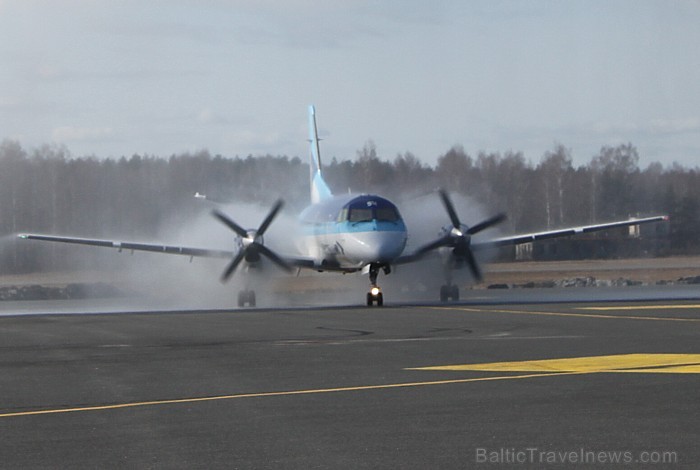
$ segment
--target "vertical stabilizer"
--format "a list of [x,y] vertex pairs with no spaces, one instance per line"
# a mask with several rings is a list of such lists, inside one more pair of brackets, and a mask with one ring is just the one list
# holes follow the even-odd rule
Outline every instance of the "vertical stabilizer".
[[322,177],[318,135],[315,116],[315,109],[313,105],[309,105],[309,134],[311,165],[311,202],[316,203],[333,196],[328,186]]

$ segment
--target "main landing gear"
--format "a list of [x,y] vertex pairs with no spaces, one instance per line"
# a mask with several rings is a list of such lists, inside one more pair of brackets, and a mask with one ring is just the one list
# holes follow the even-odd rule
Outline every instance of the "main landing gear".
[[451,284],[441,285],[440,292],[440,302],[446,302],[450,300],[457,301],[459,300],[459,289],[457,285]]
[[375,303],[379,307],[383,306],[383,293],[376,283],[380,268],[387,276],[391,271],[390,265],[386,264],[372,263],[369,268],[369,274],[371,287],[366,297],[367,306],[373,306]]
[[254,290],[243,290],[238,293],[238,307],[244,307],[247,303],[249,307],[256,307],[256,298]]

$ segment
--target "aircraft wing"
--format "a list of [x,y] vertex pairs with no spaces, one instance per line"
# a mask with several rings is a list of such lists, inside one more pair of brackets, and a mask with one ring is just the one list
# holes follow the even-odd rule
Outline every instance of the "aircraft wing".
[[523,234],[501,237],[481,242],[473,242],[471,246],[475,250],[511,245],[517,245],[542,240],[563,237],[605,230],[615,228],[631,226],[660,221],[668,220],[668,216],[655,216],[646,218],[632,219],[601,224],[597,224],[578,227],[573,227],[527,234]]
[[[195,257],[201,257],[230,259],[238,254],[232,251],[168,245],[127,242],[106,240],[36,234],[19,234],[18,238],[24,239],[93,246],[105,248],[111,248],[130,251],[143,251],[157,253]],[[309,269],[317,269],[313,259],[309,258],[299,258],[283,256],[281,258],[288,264],[293,267]]]
[[185,247],[166,245],[113,241],[109,240],[68,237],[36,234],[19,234],[18,237],[24,239],[46,241],[63,243],[85,245],[109,248],[114,248],[119,250],[142,251],[169,254],[173,254],[194,257],[227,258],[231,258],[236,254],[232,251],[204,249],[200,248]]

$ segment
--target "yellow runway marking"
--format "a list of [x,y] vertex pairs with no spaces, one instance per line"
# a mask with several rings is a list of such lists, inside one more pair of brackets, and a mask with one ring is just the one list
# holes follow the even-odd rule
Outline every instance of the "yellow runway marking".
[[612,311],[619,310],[652,310],[661,309],[665,310],[670,309],[700,309],[700,305],[696,304],[694,305],[650,305],[628,306],[617,306],[595,307],[584,307],[576,309],[578,310],[583,310],[604,311],[608,310]]
[[378,390],[493,381],[513,380],[566,375],[577,375],[612,372],[617,373],[700,373],[700,354],[628,354],[624,355],[602,356],[509,362],[437,366],[405,369],[409,370],[438,371],[522,372],[528,374],[516,375],[388,384],[316,389],[253,393],[147,401],[68,408],[45,409],[0,413],[0,418],[84,412],[93,412],[154,406],[184,404],[250,398],[260,398]]
[[696,322],[700,323],[700,318],[655,317],[651,316],[611,315],[587,313],[544,312],[540,311],[515,310],[501,309],[489,309],[466,307],[427,307],[438,310],[461,311],[475,313],[500,313],[522,315],[551,316],[566,317],[596,318],[601,319],[634,320],[660,321],[683,322]]
[[497,372],[532,372],[551,373],[555,372],[582,373],[617,372],[654,373],[660,372],[667,373],[700,373],[700,354],[625,354],[623,355],[614,355],[541,360],[453,365],[438,366],[417,368],[412,370],[482,371]]
[[187,404],[202,402],[251,398],[258,398],[317,394],[362,391],[443,385],[477,382],[524,379],[533,378],[566,375],[575,375],[587,373],[575,371],[577,372],[555,372],[520,375],[458,379],[434,381],[387,384],[347,387],[288,391],[239,394],[204,397],[199,397],[126,403],[107,405],[88,406],[82,407],[35,410],[16,412],[0,413],[1,418],[84,412],[91,412],[164,405]]

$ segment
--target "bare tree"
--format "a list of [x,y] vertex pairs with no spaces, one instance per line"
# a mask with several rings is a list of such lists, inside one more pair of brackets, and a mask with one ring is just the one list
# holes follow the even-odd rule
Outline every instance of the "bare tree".
[[556,144],[554,150],[546,152],[537,168],[541,180],[544,186],[544,200],[547,228],[563,225],[565,219],[565,185],[567,185],[570,175],[573,170],[570,150],[560,144]]

